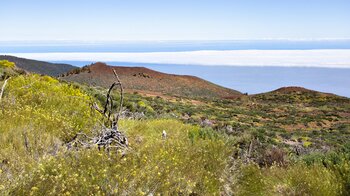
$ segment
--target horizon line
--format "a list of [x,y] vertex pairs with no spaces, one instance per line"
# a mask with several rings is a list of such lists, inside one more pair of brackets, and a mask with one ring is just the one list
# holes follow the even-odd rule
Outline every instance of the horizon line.
[[94,43],[115,42],[210,42],[231,41],[350,41],[350,37],[345,39],[345,37],[343,38],[251,38],[247,38],[225,39],[105,39],[107,40],[101,39],[94,40],[84,39],[79,40],[73,39],[41,39],[43,40],[36,39],[32,40],[22,39],[17,39],[1,40],[0,38],[0,42],[15,42],[32,43],[39,42],[37,43],[44,42],[68,42],[75,43],[73,42],[80,43],[78,42],[85,43]]
[[197,65],[210,66],[216,66],[220,65],[235,66],[239,65],[244,66],[272,66],[311,67],[350,68],[350,49],[339,49],[335,50],[329,49],[319,49],[317,50],[229,50],[225,51],[211,50],[206,50],[179,52],[143,52],[139,53],[127,52],[67,52],[37,53],[0,53],[0,55],[8,55],[45,61],[59,61],[63,60],[68,61],[105,61],[103,62],[114,61],[134,63],[146,63],[169,64]]

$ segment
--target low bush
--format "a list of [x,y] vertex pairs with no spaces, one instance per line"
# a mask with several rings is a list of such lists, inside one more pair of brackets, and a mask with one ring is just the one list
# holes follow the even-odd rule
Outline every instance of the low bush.
[[238,186],[235,187],[237,195],[323,195],[325,196],[344,195],[344,187],[342,182],[334,171],[326,168],[322,165],[316,165],[308,166],[299,162],[298,164],[292,165],[286,168],[274,166],[267,168],[259,168],[258,166],[252,165],[243,167],[242,171],[242,175],[239,180]]
[[[21,180],[10,190],[10,194],[23,195],[33,194],[37,195],[60,194],[91,195],[91,194],[144,195],[159,193],[173,195],[183,194],[187,195],[193,193],[201,195],[206,194],[219,194],[220,189],[223,185],[222,176],[230,150],[226,145],[226,141],[222,138],[216,140],[196,138],[192,143],[188,137],[188,131],[197,132],[201,130],[197,127],[186,125],[174,120],[150,120],[148,121],[122,121],[120,128],[128,134],[132,150],[124,156],[117,154],[110,154],[94,149],[75,152],[61,153],[55,157],[48,157],[41,160],[37,167],[26,172]],[[163,139],[161,135],[163,129],[167,131],[167,139]]]

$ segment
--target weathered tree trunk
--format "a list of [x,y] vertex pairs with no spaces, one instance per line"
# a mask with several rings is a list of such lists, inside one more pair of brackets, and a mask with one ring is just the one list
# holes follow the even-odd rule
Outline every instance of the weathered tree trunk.
[[3,93],[7,84],[7,82],[9,79],[9,78],[5,80],[0,92],[0,102],[2,99]]

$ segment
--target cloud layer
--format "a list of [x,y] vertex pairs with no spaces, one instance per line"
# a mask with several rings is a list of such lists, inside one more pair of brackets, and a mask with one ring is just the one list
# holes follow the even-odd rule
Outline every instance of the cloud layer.
[[218,51],[199,51],[177,52],[160,52],[138,53],[16,53],[6,54],[20,57],[48,61],[90,61],[94,62],[99,61],[108,62],[112,61],[117,62],[144,63],[169,64],[183,64],[211,66],[284,66],[307,67],[321,67],[344,68],[350,68],[350,50],[344,49],[346,50],[240,50]]

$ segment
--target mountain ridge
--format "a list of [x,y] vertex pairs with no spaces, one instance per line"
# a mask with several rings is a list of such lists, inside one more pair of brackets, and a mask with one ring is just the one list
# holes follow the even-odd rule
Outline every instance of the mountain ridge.
[[220,86],[195,76],[183,75],[167,74],[143,67],[133,67],[111,66],[101,62],[97,62],[97,63],[78,69],[73,70],[64,75],[61,76],[60,79],[97,86],[108,87],[115,79],[112,70],[114,69],[118,74],[126,89],[133,92],[148,91],[167,95],[191,97],[222,98],[233,98],[242,96],[241,92]]
[[78,68],[74,66],[69,64],[55,63],[50,63],[48,62],[29,59],[23,58],[7,55],[0,55],[0,60],[7,60],[15,63],[17,67],[29,72],[37,73],[56,77],[57,76],[61,74],[65,73],[73,69],[74,69]]

